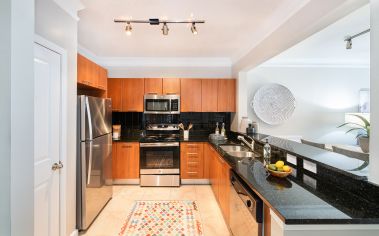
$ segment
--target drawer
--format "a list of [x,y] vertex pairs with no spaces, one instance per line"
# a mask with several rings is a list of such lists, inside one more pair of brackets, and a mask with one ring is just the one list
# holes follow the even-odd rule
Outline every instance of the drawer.
[[195,171],[187,171],[186,174],[187,178],[191,179],[192,178],[199,178],[200,176],[199,172]]
[[201,167],[199,162],[187,162],[187,167],[188,169],[193,168],[197,168],[197,169]]

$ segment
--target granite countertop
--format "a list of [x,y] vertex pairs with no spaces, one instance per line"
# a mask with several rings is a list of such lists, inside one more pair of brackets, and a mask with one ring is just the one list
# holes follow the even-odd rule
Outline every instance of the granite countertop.
[[352,194],[341,188],[329,183],[316,180],[315,186],[309,186],[309,183],[304,182],[302,178],[298,178],[293,176],[283,179],[271,176],[265,170],[262,157],[258,155],[254,158],[247,158],[239,160],[229,155],[220,148],[220,145],[229,143],[210,143],[229,164],[232,168],[251,189],[287,224],[379,224],[379,206],[378,202],[369,202]]

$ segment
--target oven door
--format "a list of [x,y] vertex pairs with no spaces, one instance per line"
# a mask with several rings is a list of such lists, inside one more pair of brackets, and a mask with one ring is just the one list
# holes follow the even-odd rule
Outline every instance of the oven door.
[[162,143],[140,143],[140,175],[153,174],[180,174],[180,148],[178,142],[173,142]]

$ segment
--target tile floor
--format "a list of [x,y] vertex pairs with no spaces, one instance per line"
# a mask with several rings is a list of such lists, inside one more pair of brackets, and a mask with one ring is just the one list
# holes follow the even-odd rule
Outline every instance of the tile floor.
[[178,188],[154,187],[144,187],[128,185],[116,185],[114,188],[113,198],[107,205],[87,231],[83,236],[117,236],[134,203],[135,200],[196,200],[199,208],[203,227],[204,236],[231,236],[226,225],[211,188],[209,185],[184,185]]

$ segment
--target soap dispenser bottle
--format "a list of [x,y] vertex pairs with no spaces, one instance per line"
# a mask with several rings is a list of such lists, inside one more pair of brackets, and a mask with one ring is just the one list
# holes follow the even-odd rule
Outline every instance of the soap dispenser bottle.
[[219,125],[218,127],[218,122],[216,122],[216,125],[215,134],[218,135],[220,134]]

